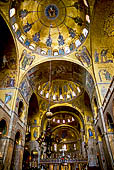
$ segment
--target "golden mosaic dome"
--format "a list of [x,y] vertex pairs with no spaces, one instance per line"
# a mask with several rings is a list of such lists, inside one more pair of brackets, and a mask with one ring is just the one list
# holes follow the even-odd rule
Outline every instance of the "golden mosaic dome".
[[82,89],[78,84],[71,81],[61,80],[54,80],[51,82],[51,86],[50,88],[50,83],[48,82],[42,84],[38,86],[38,94],[42,97],[48,100],[50,97],[51,101],[56,102],[67,102],[74,99],[75,98],[76,98],[80,95],[81,95],[83,90]]
[[66,55],[74,51],[83,43],[87,36],[88,35],[90,19],[89,16],[89,10],[87,2],[82,0],[75,0],[71,1],[63,0],[47,0],[49,1],[41,0],[28,0],[19,1],[13,0],[10,6],[10,10],[9,14],[10,16],[10,20],[13,30],[15,33],[18,40],[25,46],[35,52],[41,55],[48,56],[59,56]]

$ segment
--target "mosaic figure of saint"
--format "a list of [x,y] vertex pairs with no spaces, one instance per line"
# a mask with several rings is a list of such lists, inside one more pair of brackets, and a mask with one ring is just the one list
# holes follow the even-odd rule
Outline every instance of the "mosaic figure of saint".
[[86,62],[89,67],[90,64],[90,59],[88,51],[84,45],[81,52],[81,54],[83,62]]
[[13,77],[8,77],[7,84],[6,82],[6,87],[14,87],[15,83],[15,78]]
[[105,75],[104,73],[105,77],[105,79],[110,81],[111,80],[111,76],[109,72],[105,70],[104,71]]
[[99,63],[99,54],[96,49],[94,54],[95,60],[96,61],[94,62]]
[[88,129],[89,135],[89,137],[92,137],[93,135],[92,130],[90,129]]
[[30,54],[31,53],[27,53],[26,49],[25,51],[24,49],[20,60],[22,60],[21,66],[23,70],[24,69],[25,69],[27,65],[31,65],[35,58],[35,56]]
[[4,103],[6,104],[10,101],[12,97],[12,93],[10,92],[8,93],[6,93],[5,96],[5,102]]
[[[103,63],[107,61],[107,57],[108,49],[105,50],[104,48],[101,52],[101,63]],[[105,60],[105,61],[104,62],[104,60]]]
[[102,83],[103,79],[102,77],[104,76],[104,80],[109,81],[111,81],[112,78],[110,73],[105,69],[101,69],[100,71],[99,69],[98,75],[99,73],[99,78]]

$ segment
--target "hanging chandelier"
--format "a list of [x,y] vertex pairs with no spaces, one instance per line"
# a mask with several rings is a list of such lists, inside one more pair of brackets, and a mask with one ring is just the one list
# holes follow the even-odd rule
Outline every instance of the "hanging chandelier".
[[48,119],[48,121],[52,119],[51,118],[53,114],[50,110],[51,100],[51,62],[50,60],[50,65],[49,78],[49,108],[47,112],[46,111],[46,116]]

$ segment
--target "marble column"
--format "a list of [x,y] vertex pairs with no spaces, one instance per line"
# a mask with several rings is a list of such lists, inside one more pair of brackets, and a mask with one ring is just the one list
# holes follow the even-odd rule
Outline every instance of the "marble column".
[[107,167],[107,163],[106,162],[104,150],[103,146],[103,142],[102,141],[98,141],[98,145],[100,154],[101,161],[103,170],[108,170]]
[[114,161],[114,132],[107,132],[107,134],[109,141],[112,154],[113,158]]
[[23,154],[24,148],[20,145],[16,145],[14,149],[14,152],[12,161],[12,165],[11,166],[12,170],[22,170],[22,166]]
[[113,169],[114,165],[113,161],[113,157],[110,145],[108,135],[107,137],[107,132],[105,123],[104,119],[103,110],[101,106],[99,109],[99,112],[102,124],[104,134],[103,132],[103,139],[104,137],[103,143],[105,146],[105,151],[107,155],[107,157],[111,157],[108,159],[108,166],[110,167],[108,167],[110,170]]
[[98,166],[97,153],[96,144],[96,140],[94,138],[90,138],[88,141],[88,159],[89,167],[97,167]]

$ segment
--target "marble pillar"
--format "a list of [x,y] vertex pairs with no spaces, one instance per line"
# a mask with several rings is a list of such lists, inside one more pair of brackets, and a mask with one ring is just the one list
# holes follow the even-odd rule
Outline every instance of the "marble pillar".
[[102,141],[98,141],[98,146],[100,154],[101,161],[103,170],[108,170],[107,167],[107,165],[105,155],[103,146],[103,142]]
[[23,156],[24,148],[20,145],[15,145],[14,147],[14,151],[12,157],[13,155],[12,160],[11,169],[14,170],[22,170],[22,164]]

